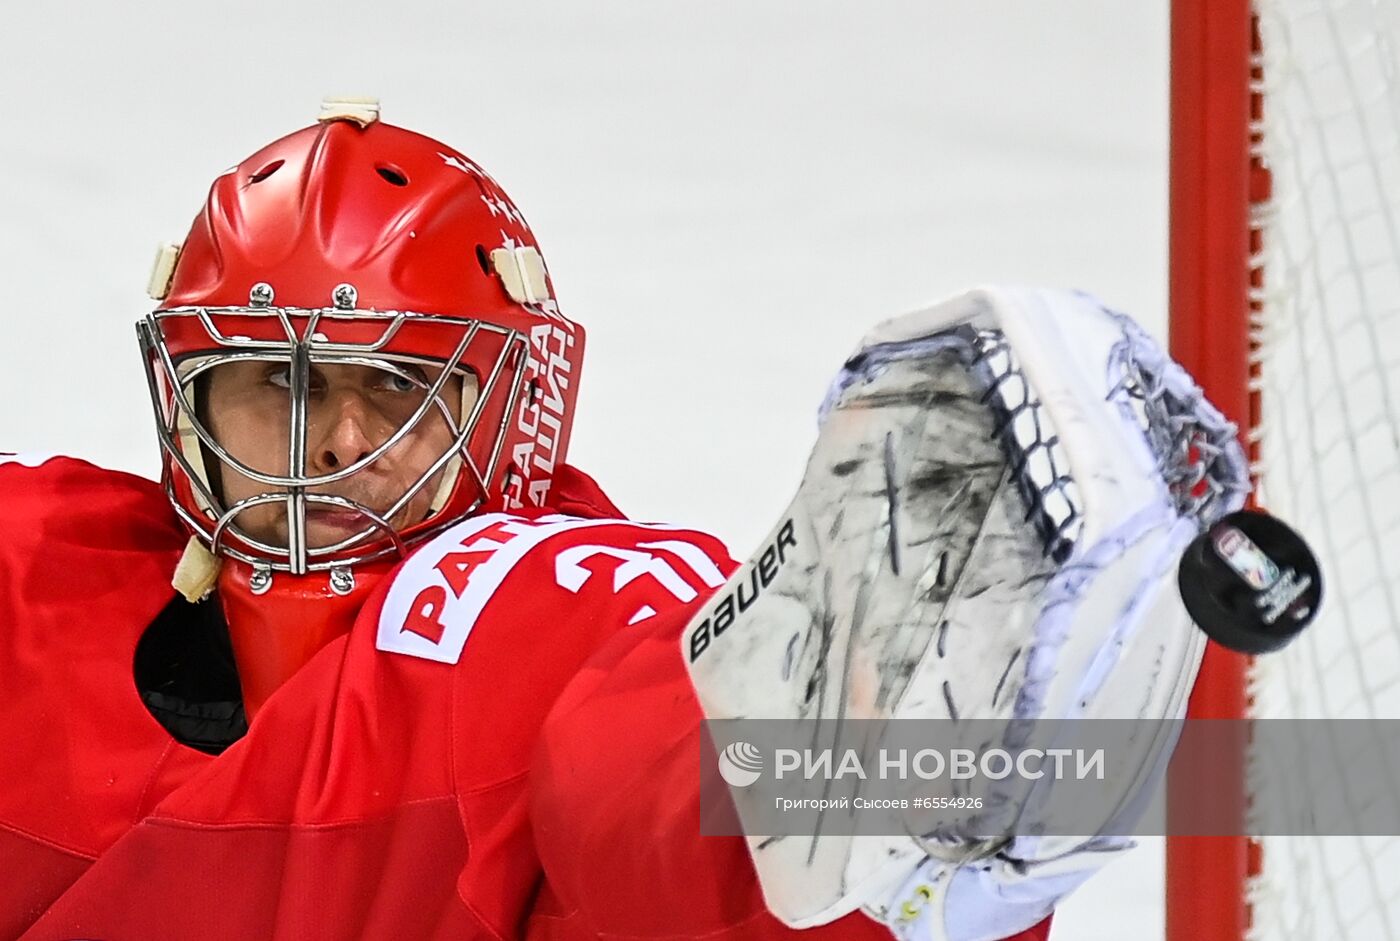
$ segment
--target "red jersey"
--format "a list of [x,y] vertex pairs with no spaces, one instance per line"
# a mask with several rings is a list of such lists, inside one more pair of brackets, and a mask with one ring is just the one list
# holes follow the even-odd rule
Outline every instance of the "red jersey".
[[[687,619],[734,567],[719,542],[702,533],[615,519],[610,503],[577,471],[561,476],[561,514],[474,516],[421,547],[375,589],[349,633],[331,642],[267,701],[244,737],[216,758],[180,744],[146,711],[131,666],[140,637],[173,596],[169,581],[186,538],[157,485],[61,457],[34,467],[0,462],[0,755],[0,936],[30,939],[473,938],[765,938],[792,934],[764,911],[742,839],[699,837],[698,709],[685,677],[676,637]],[[888,938],[876,923],[854,914],[803,938]]]

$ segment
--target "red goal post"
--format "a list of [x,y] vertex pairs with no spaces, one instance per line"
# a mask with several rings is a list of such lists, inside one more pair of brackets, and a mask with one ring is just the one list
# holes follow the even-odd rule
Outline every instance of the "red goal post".
[[[1253,427],[1249,378],[1251,239],[1250,65],[1252,57],[1252,13],[1250,0],[1172,0],[1171,71],[1169,290],[1170,342],[1173,356],[1196,377],[1211,400],[1242,429]],[[1166,925],[1168,941],[1242,941],[1247,926],[1246,883],[1251,866],[1250,842],[1243,836],[1168,837]],[[1187,713],[1191,718],[1239,718],[1246,715],[1246,658],[1210,642]],[[1220,786],[1244,793],[1244,769],[1242,764],[1221,771]]]
[[[1400,723],[1400,0],[1172,0],[1171,127],[1170,339],[1173,352],[1244,434],[1255,466],[1259,503],[1302,531],[1319,555],[1325,597],[1316,623],[1288,648],[1254,662],[1211,645],[1189,706],[1193,719],[1346,720],[1352,754],[1394,745],[1394,727]],[[1398,941],[1400,930],[1400,836],[1372,833],[1363,807],[1348,807],[1347,836],[1168,837],[1167,941],[1346,941]],[[1242,756],[1234,765],[1217,769],[1209,785],[1237,797],[1241,833],[1251,808],[1245,794],[1278,796],[1290,775]],[[1400,811],[1400,769],[1391,768],[1381,784]],[[1168,776],[1169,833],[1174,788]]]

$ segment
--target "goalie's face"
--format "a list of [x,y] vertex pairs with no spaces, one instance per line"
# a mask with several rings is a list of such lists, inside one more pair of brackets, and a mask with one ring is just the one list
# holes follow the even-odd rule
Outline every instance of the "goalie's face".
[[[307,371],[304,395],[291,395],[294,381],[288,361],[238,360],[211,368],[203,394],[205,419],[214,438],[238,462],[261,473],[284,477],[292,472],[293,403],[305,401],[305,475],[312,477],[331,475],[366,458],[397,434],[399,438],[379,457],[344,478],[309,489],[308,493],[339,498],[374,512],[398,531],[426,519],[450,469],[441,469],[420,482],[442,455],[452,451],[464,411],[469,413],[477,397],[477,382],[471,374],[454,373],[446,378],[433,402],[418,422],[411,421],[440,378],[442,367],[428,364],[388,363],[377,366],[352,363],[312,363]],[[312,549],[338,544],[365,528],[367,518],[356,509],[314,501],[305,508],[305,544]],[[258,541],[277,546],[289,545],[288,513],[283,501],[250,504],[238,514],[237,526]],[[226,507],[269,493],[269,484],[250,479],[226,463],[215,484]],[[409,493],[408,501],[395,511],[393,506]]]

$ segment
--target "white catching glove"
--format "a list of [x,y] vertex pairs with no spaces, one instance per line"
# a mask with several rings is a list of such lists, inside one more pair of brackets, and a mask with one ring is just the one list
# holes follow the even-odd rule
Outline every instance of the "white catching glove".
[[[1029,721],[1092,718],[1162,720],[1182,716],[1205,640],[1187,618],[1175,585],[1176,564],[1199,529],[1242,505],[1248,486],[1245,460],[1231,427],[1141,329],[1086,295],[1045,290],[985,288],[881,325],[870,333],[834,383],[804,481],[766,545],[694,619],[683,636],[683,650],[701,703],[709,719],[872,720],[986,720],[1001,725],[1005,744]],[[1130,843],[1126,839],[1020,835],[1004,814],[1005,830],[991,839],[958,833],[853,837],[829,826],[818,836],[752,837],[749,843],[767,902],[777,916],[796,928],[824,923],[862,907],[903,936],[964,941],[1013,933],[1037,922],[1061,895]],[[1135,817],[1165,765],[1173,742],[1171,724],[1146,720],[1131,747],[1113,752],[1107,771],[1118,790],[1104,805],[1096,833]],[[775,792],[762,780],[731,795],[748,832],[755,833]],[[1046,783],[1008,782],[996,796],[1016,808],[1043,795]]]

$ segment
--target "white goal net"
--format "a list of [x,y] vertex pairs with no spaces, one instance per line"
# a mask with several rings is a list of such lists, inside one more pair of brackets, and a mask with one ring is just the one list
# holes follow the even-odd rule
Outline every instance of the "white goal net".
[[[1272,174],[1274,191],[1254,222],[1263,230],[1263,288],[1258,296],[1260,501],[1305,534],[1319,555],[1324,570],[1324,606],[1318,621],[1283,653],[1258,659],[1251,685],[1257,718],[1400,720],[1400,0],[1255,0],[1262,43],[1262,158]],[[1294,836],[1263,839],[1263,873],[1250,888],[1254,938],[1265,939],[1400,939],[1400,836]],[[1331,794],[1363,833],[1378,810]],[[1295,787],[1291,776],[1254,771],[1251,791]],[[1400,767],[1384,791],[1400,803]],[[1335,758],[1361,744],[1346,735]]]

